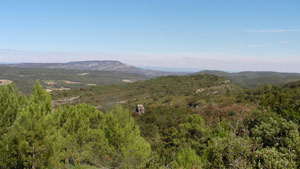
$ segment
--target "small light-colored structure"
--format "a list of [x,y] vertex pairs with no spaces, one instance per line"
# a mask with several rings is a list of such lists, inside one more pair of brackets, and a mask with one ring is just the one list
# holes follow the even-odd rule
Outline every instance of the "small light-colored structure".
[[140,114],[140,115],[145,113],[145,109],[143,105],[141,104],[137,104],[136,108],[136,112]]

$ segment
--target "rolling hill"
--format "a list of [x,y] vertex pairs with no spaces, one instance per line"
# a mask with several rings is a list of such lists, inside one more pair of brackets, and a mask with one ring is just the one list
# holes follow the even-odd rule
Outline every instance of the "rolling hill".
[[[97,108],[105,110],[110,108],[117,104],[120,104],[128,109],[133,113],[135,112],[137,104],[142,104],[145,108],[146,112],[157,107],[164,106],[169,106],[181,109],[186,109],[198,112],[211,119],[207,121],[219,120],[219,116],[229,116],[228,113],[237,112],[235,115],[244,114],[254,107],[250,104],[239,103],[239,96],[243,95],[245,90],[224,77],[220,77],[213,75],[189,75],[185,76],[171,76],[163,77],[127,84],[100,86],[90,87],[82,89],[74,89],[67,91],[56,91],[51,93],[55,101],[56,105],[68,103],[74,104],[79,103],[87,103],[96,106]],[[227,110],[224,112],[218,112],[222,109]],[[216,116],[212,114],[217,114]]]
[[260,86],[261,85],[272,84],[279,85],[283,85],[290,82],[299,81],[300,79],[300,73],[284,73],[280,72],[262,71],[249,71],[234,73],[230,73],[222,71],[216,71],[207,70],[196,73],[197,74],[210,74],[228,78],[237,84],[248,88],[256,88]]

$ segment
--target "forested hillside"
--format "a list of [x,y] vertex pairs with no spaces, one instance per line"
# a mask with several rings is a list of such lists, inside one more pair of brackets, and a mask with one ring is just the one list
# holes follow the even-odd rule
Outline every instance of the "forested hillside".
[[171,76],[158,78],[129,84],[119,85],[98,86],[81,89],[76,89],[67,91],[53,92],[52,94],[56,104],[73,103],[86,103],[91,104],[101,109],[105,109],[113,107],[116,104],[120,104],[127,108],[132,112],[134,112],[137,104],[143,104],[146,110],[147,111],[152,109],[152,107],[163,106],[171,106],[177,108],[182,108],[194,111],[198,111],[211,117],[209,114],[209,110],[214,109],[218,109],[226,107],[226,112],[235,111],[243,113],[253,109],[252,103],[242,103],[240,99],[244,92],[242,88],[225,78],[212,75],[193,75],[189,76]]
[[205,70],[207,71],[203,71],[196,73],[199,74],[210,74],[228,78],[237,84],[247,88],[256,88],[262,85],[272,84],[275,85],[283,85],[287,83],[292,82],[299,81],[300,79],[300,74],[298,73],[284,73],[280,72],[260,71],[247,71],[243,72],[231,73],[220,71],[213,71]]
[[[179,103],[178,104],[182,103],[182,100],[185,100],[191,97],[204,95],[205,96],[223,95],[227,92],[238,93],[243,91],[243,89],[229,80],[225,78],[212,75],[192,75],[188,76],[170,76],[157,78],[145,81],[141,81],[133,83],[120,85],[116,85],[98,86],[59,92],[53,92],[54,99],[61,99],[76,96],[80,96],[77,102],[85,102],[90,103],[96,106],[101,106],[106,107],[112,104],[115,104],[119,102],[124,103],[136,100],[140,101],[156,103],[160,105],[164,103],[164,101],[167,105]],[[167,98],[170,100],[165,102]],[[182,99],[179,101],[176,99]]]
[[[50,96],[38,82],[34,87],[34,92],[29,96],[25,96],[18,91],[13,84],[0,88],[0,120],[0,168],[164,168],[183,168],[187,169],[200,168],[300,168],[300,139],[299,135],[300,117],[300,103],[299,99],[300,83],[296,82],[280,86],[266,85],[254,90],[244,90],[227,79],[211,75],[195,75],[182,77],[171,76],[123,85],[115,85],[103,87],[92,87],[85,89],[78,89],[65,92],[54,93],[55,100],[54,105]],[[140,114],[135,112],[135,104],[144,104],[145,112]],[[59,104],[61,100],[72,97],[79,97],[72,101],[72,105],[65,102],[63,106]]]

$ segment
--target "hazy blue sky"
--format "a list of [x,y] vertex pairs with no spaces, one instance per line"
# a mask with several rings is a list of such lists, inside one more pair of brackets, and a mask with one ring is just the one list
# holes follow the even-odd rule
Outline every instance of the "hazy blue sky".
[[214,69],[234,71],[245,70],[267,70],[300,72],[300,0],[0,0],[0,62],[62,62],[78,60],[99,60],[114,59],[138,66],[173,67],[200,69]]

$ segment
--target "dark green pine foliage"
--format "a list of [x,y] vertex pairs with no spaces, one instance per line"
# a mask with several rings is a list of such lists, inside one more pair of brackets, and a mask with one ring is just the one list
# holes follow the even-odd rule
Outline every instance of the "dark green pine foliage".
[[18,161],[16,157],[14,156],[18,153],[15,151],[15,146],[11,144],[9,144],[7,135],[15,120],[19,112],[27,105],[27,101],[25,97],[20,93],[19,93],[14,84],[9,84],[11,85],[0,87],[0,168],[11,168],[11,166],[13,166],[17,165]]
[[151,153],[151,149],[150,145],[144,138],[140,136],[140,131],[134,120],[131,116],[128,111],[119,106],[117,106],[112,110],[105,115],[105,121],[106,122],[102,123],[105,134],[108,140],[109,145],[111,149],[109,158],[111,162],[110,166],[113,168],[122,168],[126,169],[137,168],[142,168],[146,165],[150,158]]
[[67,105],[63,107],[59,107],[54,116],[55,122],[57,129],[62,135],[65,139],[65,144],[63,144],[64,150],[63,161],[66,167],[75,166],[79,168],[84,168],[88,166],[95,166],[99,167],[103,166],[107,163],[108,153],[110,151],[106,137],[101,125],[100,124],[104,122],[105,118],[103,113],[99,111],[94,107],[84,104],[79,104],[75,106]]
[[19,112],[23,109],[26,103],[26,98],[19,92],[15,86],[15,84],[9,84],[11,85],[1,87],[0,90],[0,131],[1,135],[7,132],[7,128],[11,126],[15,120],[18,113]]
[[38,81],[34,87],[33,93],[30,97],[27,104],[22,109],[17,115],[16,119],[13,125],[8,129],[8,133],[3,135],[3,140],[6,141],[6,147],[10,147],[12,149],[7,151],[8,155],[13,157],[15,162],[5,167],[8,168],[52,168],[56,166],[55,151],[55,144],[59,143],[56,130],[53,126],[52,111],[52,102],[51,97],[42,87]]

